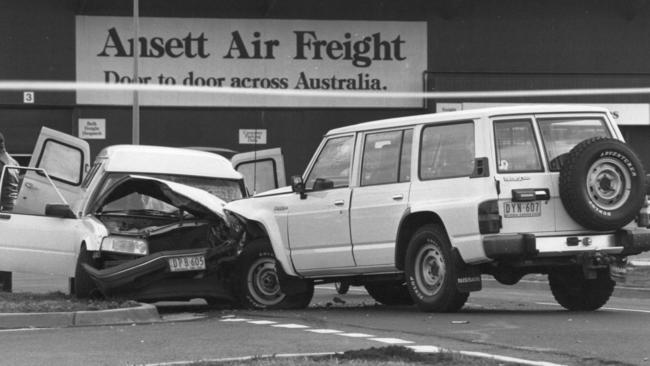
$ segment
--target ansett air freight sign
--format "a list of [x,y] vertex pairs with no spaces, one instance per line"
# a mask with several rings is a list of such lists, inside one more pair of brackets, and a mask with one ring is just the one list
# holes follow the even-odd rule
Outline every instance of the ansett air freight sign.
[[[145,84],[248,88],[275,90],[394,92],[422,92],[422,73],[427,67],[427,31],[425,22],[355,21],[335,21],[247,19],[141,18],[138,37],[139,59],[138,82]],[[76,81],[99,82],[108,84],[133,83],[133,20],[129,17],[76,16]],[[282,107],[422,107],[422,99],[352,98],[348,97],[306,98],[301,97],[161,92],[142,92],[139,98],[141,105],[158,106],[259,106]],[[119,92],[78,91],[77,99],[78,104],[104,104],[127,105],[132,103],[132,93]]]

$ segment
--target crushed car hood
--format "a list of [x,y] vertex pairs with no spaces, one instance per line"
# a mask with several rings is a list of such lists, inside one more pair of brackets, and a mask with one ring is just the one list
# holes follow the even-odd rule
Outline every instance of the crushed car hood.
[[111,202],[128,195],[134,192],[146,194],[157,199],[182,209],[197,217],[211,217],[216,216],[224,220],[223,206],[226,202],[204,190],[183,184],[165,180],[145,176],[135,175],[128,175],[117,181],[101,198],[97,200],[92,211],[96,211],[106,203]]

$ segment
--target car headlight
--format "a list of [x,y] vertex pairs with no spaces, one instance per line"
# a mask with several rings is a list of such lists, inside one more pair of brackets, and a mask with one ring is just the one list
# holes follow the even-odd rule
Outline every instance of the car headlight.
[[102,239],[101,250],[104,251],[108,251],[128,254],[141,255],[148,255],[148,244],[146,240],[139,238],[128,237],[122,236],[109,236]]

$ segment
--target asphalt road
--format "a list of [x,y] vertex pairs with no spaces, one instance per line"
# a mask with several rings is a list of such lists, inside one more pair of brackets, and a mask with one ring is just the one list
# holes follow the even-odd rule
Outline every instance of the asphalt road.
[[[0,365],[125,365],[283,353],[328,352],[400,344],[411,346],[432,346],[521,358],[526,360],[575,365],[615,365],[622,363],[637,365],[650,365],[650,298],[613,297],[605,308],[595,312],[568,312],[556,305],[549,291],[521,285],[505,287],[488,283],[484,290],[471,295],[468,303],[461,312],[453,314],[423,314],[413,307],[387,307],[378,305],[359,287],[352,287],[347,295],[337,295],[332,286],[320,286],[310,308],[300,311],[244,311],[227,309],[211,309],[195,303],[190,305],[178,304],[161,307],[160,311],[166,321],[162,323],[127,326],[111,326],[51,329],[0,331]],[[42,286],[43,281],[36,281],[33,286]]]

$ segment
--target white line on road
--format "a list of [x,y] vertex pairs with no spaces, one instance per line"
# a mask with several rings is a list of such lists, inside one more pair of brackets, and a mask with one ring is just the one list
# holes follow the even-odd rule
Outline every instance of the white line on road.
[[276,324],[278,323],[274,321],[264,320],[256,320],[254,321],[248,321],[248,323],[258,325],[267,325]]
[[361,333],[337,333],[337,335],[349,337],[354,338],[365,338],[374,337],[373,335]]
[[[648,313],[650,313],[650,310],[634,309],[619,308],[607,307],[603,307],[599,309],[605,310],[620,311],[627,312]],[[554,303],[540,302],[536,302],[536,304],[550,306],[561,307],[561,305]]]
[[274,327],[291,329],[302,329],[309,328],[309,327],[304,325],[298,324],[275,324],[270,326]]
[[343,333],[343,331],[331,329],[306,329],[306,331],[321,334],[330,334]]
[[[354,288],[350,287],[348,291],[349,292],[361,293],[365,294],[368,292],[363,288]],[[320,286],[315,286],[316,289],[322,289],[327,290],[336,291],[336,288],[334,286],[318,285]]]
[[396,345],[397,344],[410,344],[414,343],[414,342],[397,338],[369,338],[370,340],[388,344]]
[[222,322],[246,322],[251,321],[251,319],[239,318],[226,318],[219,320]]

